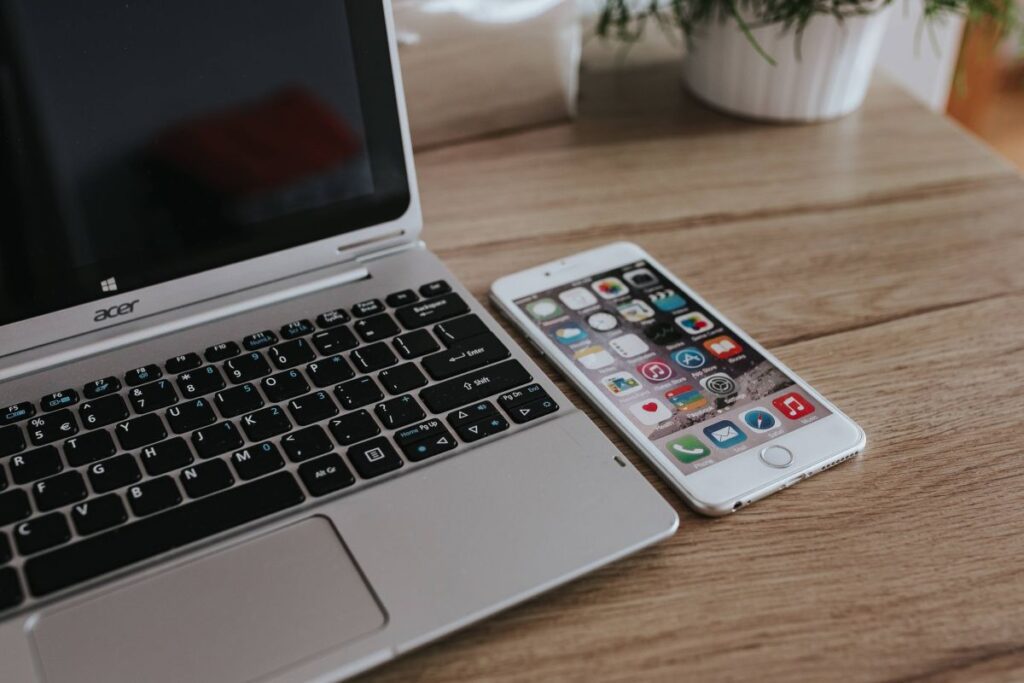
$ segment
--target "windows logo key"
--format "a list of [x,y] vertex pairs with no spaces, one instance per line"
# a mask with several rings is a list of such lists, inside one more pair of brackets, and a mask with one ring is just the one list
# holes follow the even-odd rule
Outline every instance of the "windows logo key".
[[115,278],[111,277],[105,279],[100,282],[100,285],[102,292],[115,292],[119,289]]

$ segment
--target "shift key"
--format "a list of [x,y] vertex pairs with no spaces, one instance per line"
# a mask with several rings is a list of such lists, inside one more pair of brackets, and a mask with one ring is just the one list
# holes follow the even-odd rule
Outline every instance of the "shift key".
[[468,404],[532,381],[532,377],[517,360],[509,360],[504,362],[465,374],[422,390],[419,395],[424,404],[434,413],[444,412]]

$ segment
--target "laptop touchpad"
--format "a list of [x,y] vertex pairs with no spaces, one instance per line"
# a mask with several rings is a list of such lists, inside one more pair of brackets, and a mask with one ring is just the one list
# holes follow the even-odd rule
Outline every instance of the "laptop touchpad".
[[32,631],[47,683],[95,681],[146,681],[155,683],[252,680],[333,648],[384,626],[385,616],[329,520],[315,517],[143,580],[113,592],[42,616]]

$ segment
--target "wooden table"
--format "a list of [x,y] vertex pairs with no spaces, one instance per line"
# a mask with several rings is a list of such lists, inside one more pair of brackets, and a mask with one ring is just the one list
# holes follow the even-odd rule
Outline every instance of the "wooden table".
[[[892,84],[878,78],[862,111],[834,123],[795,127],[760,125],[717,115],[680,92],[675,61],[627,60],[623,68],[585,71],[580,120],[423,151],[417,157],[429,244],[482,300],[493,277],[623,237],[644,246],[862,425],[869,437],[863,456],[724,519],[705,519],[688,510],[602,420],[594,418],[680,512],[682,525],[675,538],[365,676],[366,681],[725,680],[1024,681],[1024,196],[1022,177],[950,122],[927,112]],[[565,387],[573,401],[592,414],[578,394]]]

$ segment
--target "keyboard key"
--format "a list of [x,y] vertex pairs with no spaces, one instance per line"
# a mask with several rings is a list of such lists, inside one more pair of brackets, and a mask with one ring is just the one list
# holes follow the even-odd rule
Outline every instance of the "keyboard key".
[[531,385],[507,392],[498,397],[498,404],[507,412],[512,408],[518,405],[531,402],[543,398],[548,398],[548,394],[544,390],[539,384],[531,384]]
[[37,508],[41,511],[49,511],[85,499],[87,495],[84,478],[76,471],[69,471],[53,477],[36,482],[32,487],[33,495]]
[[321,355],[325,356],[355,348],[359,343],[352,331],[345,327],[337,327],[333,329],[318,333],[312,337],[313,344]]
[[19,452],[27,446],[22,430],[16,425],[9,426],[0,428],[0,457],[4,457]]
[[368,439],[380,433],[381,429],[367,410],[359,410],[333,419],[329,422],[329,428],[340,445],[347,446]]
[[223,422],[198,430],[192,434],[191,439],[193,445],[200,458],[206,459],[240,448],[243,444],[243,440],[235,425],[230,422]]
[[168,373],[176,375],[185,372],[199,368],[202,364],[202,360],[198,354],[194,353],[188,353],[173,357],[165,362],[165,368]]
[[79,415],[86,429],[93,429],[109,425],[129,417],[129,410],[123,398],[117,394],[84,402],[79,408]]
[[308,392],[310,388],[301,372],[295,369],[291,369],[265,378],[261,381],[261,385],[269,400],[276,403],[282,402]]
[[523,366],[517,360],[509,360],[474,371],[421,390],[419,396],[430,410],[435,413],[445,412],[464,405],[475,402],[519,385],[529,382],[532,378]]
[[434,380],[446,379],[490,364],[509,357],[509,350],[492,333],[488,332],[481,335],[454,343],[447,350],[427,356],[422,359],[423,366]]
[[225,387],[225,382],[220,372],[216,367],[209,365],[194,371],[189,371],[179,375],[176,382],[184,398],[193,398],[218,391]]
[[282,339],[288,340],[297,338],[314,332],[314,328],[312,324],[309,320],[303,319],[287,324],[280,329],[280,335]]
[[402,325],[408,329],[415,329],[440,322],[468,312],[469,308],[458,294],[451,293],[395,310],[395,314]]
[[422,419],[426,416],[423,410],[413,396],[409,394],[383,402],[375,406],[375,413],[387,429],[394,429]]
[[97,533],[123,523],[127,520],[128,516],[124,505],[119,497],[115,494],[109,494],[74,505],[71,510],[71,517],[75,527],[79,534],[86,535]]
[[401,331],[390,315],[385,313],[356,321],[353,326],[358,335],[362,338],[364,342],[371,343],[399,334]]
[[291,400],[288,405],[290,411],[297,424],[303,426],[322,421],[334,416],[339,412],[337,406],[327,393],[323,391],[319,391]]
[[234,479],[226,463],[221,460],[217,459],[190,467],[182,471],[180,477],[187,494],[192,498],[198,498],[228,488],[234,483]]
[[488,401],[482,401],[470,406],[451,412],[447,417],[448,422],[452,427],[457,428],[463,425],[473,423],[497,413],[497,409]]
[[287,369],[316,360],[316,355],[305,339],[300,338],[282,343],[269,349],[269,355],[275,366],[279,369]]
[[4,564],[10,561],[14,555],[10,544],[5,534],[0,533],[0,564]]
[[346,487],[355,483],[354,477],[339,455],[333,453],[308,462],[300,466],[298,471],[301,478],[312,495],[319,497]]
[[144,414],[173,405],[178,402],[178,397],[171,382],[165,378],[154,382],[136,387],[128,392],[128,399],[137,414]]
[[352,308],[353,315],[358,318],[363,318],[383,312],[385,309],[380,300],[376,299],[372,299],[358,303]]
[[188,400],[169,409],[166,414],[168,424],[173,432],[179,434],[192,431],[214,423],[217,419],[211,406],[205,398],[199,398],[192,400]]
[[164,440],[168,435],[161,419],[155,413],[145,416],[118,423],[114,431],[123,450],[134,450],[155,442]]
[[372,378],[368,377],[361,377],[338,385],[335,389],[335,395],[345,410],[353,410],[383,399],[383,394]]
[[383,437],[379,437],[347,449],[347,457],[361,477],[368,479],[378,476],[402,467],[404,463],[387,439]]
[[327,358],[309,364],[306,368],[307,373],[315,385],[320,388],[336,384],[354,377],[355,373],[349,364],[339,353]]
[[444,429],[444,433],[436,434],[427,437],[418,441],[402,446],[402,450],[411,461],[418,462],[439,454],[453,449],[458,445],[455,438]]
[[394,354],[384,342],[379,342],[355,350],[349,355],[354,364],[360,371],[365,373],[379,370],[388,367],[397,363],[398,361]]
[[139,453],[146,472],[151,476],[156,476],[182,468],[192,463],[193,459],[192,453],[186,441],[181,437],[176,437],[147,447]]
[[342,309],[337,309],[320,314],[316,319],[316,325],[322,329],[329,329],[346,323],[351,319],[348,313]]
[[445,280],[439,280],[424,285],[419,288],[420,294],[425,298],[437,296],[447,293],[451,291],[451,287]]
[[17,572],[12,568],[0,568],[0,611],[15,607],[20,604],[24,599],[24,595]]
[[67,542],[71,538],[70,529],[63,515],[58,511],[22,522],[15,527],[13,533],[18,552],[23,555],[31,555]]
[[32,512],[28,496],[22,489],[17,489],[0,494],[0,527],[28,517]]
[[427,330],[417,330],[399,336],[392,340],[392,344],[394,347],[404,359],[409,360],[434,352],[440,349],[440,347]]
[[15,484],[26,484],[60,472],[63,468],[60,456],[55,446],[49,445],[11,457],[9,464],[12,479]]
[[177,505],[183,500],[177,486],[171,477],[165,476],[130,487],[126,493],[127,498],[134,514],[140,517],[150,515]]
[[214,363],[223,361],[238,355],[241,353],[241,349],[234,341],[217,344],[209,347],[204,351],[204,357],[207,362]]
[[4,491],[7,487],[8,483],[6,475],[2,467],[0,467],[0,491]]
[[231,418],[261,408],[264,404],[263,398],[252,384],[247,383],[224,391],[218,392],[215,396],[215,402],[223,418]]
[[156,364],[151,364],[146,366],[135,369],[125,374],[125,379],[128,386],[136,386],[153,381],[162,377],[162,372]]
[[271,373],[271,367],[259,352],[252,352],[227,361],[223,366],[225,371],[232,383],[238,384],[262,377]]
[[292,426],[281,407],[274,405],[249,414],[242,418],[241,424],[247,436],[250,441],[262,441],[291,430]]
[[282,468],[285,464],[276,446],[269,441],[234,452],[230,459],[239,477],[243,480],[250,480]]
[[520,424],[534,420],[557,411],[559,407],[555,401],[549,397],[545,397],[534,401],[511,408],[506,410],[513,422]]
[[391,294],[386,297],[385,302],[388,306],[394,307],[398,307],[413,303],[414,303],[420,299],[412,289],[402,290]]
[[255,333],[248,336],[243,339],[243,345],[246,350],[251,351],[255,351],[272,345],[277,343],[278,339],[276,334],[269,329],[264,331]]
[[[300,504],[305,498],[293,476],[287,472],[281,472],[192,503],[180,506],[28,560],[24,569],[29,589],[33,595],[40,597],[241,525]],[[212,465],[220,461],[205,464]]]
[[141,472],[133,456],[129,454],[122,454],[90,465],[87,471],[93,490],[97,493],[103,493],[132,484],[140,480],[142,476]]
[[478,422],[462,426],[456,429],[462,440],[468,443],[484,438],[508,429],[509,425],[507,421],[499,415],[495,415]]
[[92,400],[113,394],[120,391],[122,384],[116,377],[107,377],[107,378],[96,380],[87,384],[84,388],[83,393],[86,400]]
[[383,371],[378,376],[378,381],[391,395],[398,395],[426,385],[428,380],[414,363],[406,363]]
[[82,434],[65,441],[63,445],[63,451],[69,465],[73,467],[79,467],[111,456],[116,453],[116,447],[112,438],[106,429]]
[[325,454],[333,449],[333,445],[321,426],[313,425],[289,434],[281,439],[281,445],[290,460],[297,463],[319,455]]
[[474,314],[470,314],[447,322],[436,325],[433,329],[438,338],[448,347],[456,342],[489,332],[488,328],[479,317]]
[[0,409],[0,426],[7,425],[32,417],[36,411],[34,405],[28,402],[17,403]]
[[62,438],[67,438],[77,433],[79,429],[74,417],[69,409],[63,409],[52,413],[34,417],[29,421],[28,431],[30,439],[33,445],[40,446]]
[[40,399],[40,403],[41,407],[44,412],[50,412],[76,404],[79,400],[79,396],[76,390],[70,389],[66,389],[46,395]]

